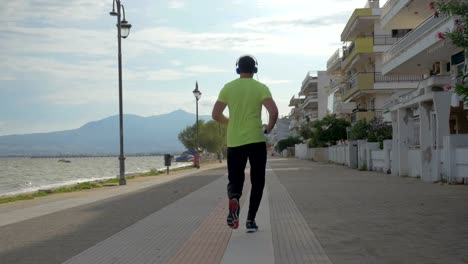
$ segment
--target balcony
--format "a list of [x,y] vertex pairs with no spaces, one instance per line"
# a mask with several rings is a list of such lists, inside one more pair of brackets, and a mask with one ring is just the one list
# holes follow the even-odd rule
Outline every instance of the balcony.
[[453,29],[453,18],[442,15],[438,17],[430,16],[427,20],[402,38],[384,53],[382,71],[385,75],[392,72],[422,72],[426,66],[429,67],[434,61],[445,60],[451,56],[454,51],[454,46],[449,43],[442,41],[437,38],[437,33]]
[[380,10],[377,6],[377,8],[360,8],[355,10],[350,18],[347,23],[341,35],[341,41],[350,41],[356,38],[357,35],[362,32],[372,33],[374,30],[374,24],[376,19],[377,21],[380,17]]
[[308,95],[305,100],[301,105],[300,108],[303,109],[317,109],[318,107],[318,93],[316,92]]
[[366,53],[372,53],[374,49],[374,39],[371,35],[370,37],[364,37],[358,38],[347,47],[343,49],[343,56],[342,69],[347,69],[347,68],[355,57],[359,54]]
[[392,35],[374,35],[374,46],[389,46],[393,45],[398,42],[401,38],[397,37],[393,37]]
[[430,15],[429,3],[434,0],[388,0],[381,10],[381,25],[384,30],[414,28],[418,26],[426,17]]
[[339,72],[341,69],[341,64],[343,56],[343,49],[338,49],[330,58],[327,62],[327,73],[330,73],[328,74]]
[[318,79],[318,72],[314,71],[308,71],[302,83],[302,87],[304,87],[308,82],[313,81]]
[[309,111],[304,113],[303,120],[308,121],[306,122],[314,121],[318,119],[318,112],[316,111]]
[[294,95],[290,100],[289,106],[292,107],[297,107],[301,104],[302,104],[305,99],[306,98],[296,98]]
[[379,72],[359,72],[350,77],[347,82],[347,88],[344,95],[343,100],[347,101],[351,100],[353,95],[359,91],[365,90],[369,90],[373,89],[376,91],[388,90],[403,89],[414,89],[418,87],[419,82],[423,80],[425,76],[416,74],[404,75],[383,75]]
[[374,87],[374,73],[356,73],[351,77],[349,78],[348,85],[343,98],[344,101],[348,101],[351,97],[355,93],[360,90],[373,89]]
[[378,118],[382,117],[382,110],[369,110],[371,111],[363,110],[359,110],[355,109],[351,115],[351,123],[355,123],[362,120],[366,120],[368,122],[374,119],[374,118]]

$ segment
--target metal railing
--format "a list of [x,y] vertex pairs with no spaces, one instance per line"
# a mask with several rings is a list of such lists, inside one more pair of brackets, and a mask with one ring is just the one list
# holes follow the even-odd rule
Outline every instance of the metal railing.
[[303,108],[308,104],[312,102],[316,102],[318,98],[318,93],[312,93],[308,95],[305,100],[300,106],[300,108]]
[[358,76],[367,76],[372,77],[373,82],[415,82],[424,80],[424,76],[422,75],[384,75],[383,76],[381,72],[358,72],[356,73],[350,77],[348,82],[350,88],[354,87],[357,83]]
[[338,61],[342,59],[343,49],[340,48],[333,54],[327,62],[327,69],[331,67],[333,65]]
[[367,119],[368,122],[375,118],[381,118],[383,115],[383,111],[379,109],[372,110],[360,109],[355,109],[351,114],[351,123],[354,123],[362,119]]
[[424,79],[424,76],[422,75],[381,75],[383,74],[379,72],[375,72],[377,73],[374,73],[374,81],[377,82],[413,82],[420,81]]
[[438,18],[432,15],[426,19],[423,23],[411,31],[401,39],[394,44],[390,49],[385,52],[383,58],[383,62],[386,63],[398,56],[409,48],[414,45],[414,43],[424,37],[432,31],[435,27],[449,19],[449,16],[443,15],[445,14],[440,14]]
[[399,40],[404,37],[394,37],[391,35],[374,35],[374,45],[393,45],[399,41]]
[[302,83],[302,86],[304,86],[306,82],[307,82],[312,79],[318,79],[318,72],[316,71],[308,71]]
[[343,54],[342,61],[345,61],[347,57],[349,57],[352,53],[355,47],[355,42],[352,42],[349,46],[344,48],[343,50]]

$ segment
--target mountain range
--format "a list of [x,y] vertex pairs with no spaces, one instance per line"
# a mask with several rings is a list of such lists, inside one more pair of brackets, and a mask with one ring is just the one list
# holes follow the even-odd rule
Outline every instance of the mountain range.
[[[19,135],[0,136],[0,156],[38,156],[83,155],[118,155],[119,151],[119,116],[116,115],[97,121],[90,122],[77,129],[56,132]],[[124,148],[125,154],[172,153],[182,152],[185,149],[178,139],[178,134],[186,127],[195,124],[196,116],[182,110],[178,110],[167,114],[147,117],[143,117],[135,115],[124,115]],[[207,121],[212,119],[210,116],[199,116],[199,119]]]

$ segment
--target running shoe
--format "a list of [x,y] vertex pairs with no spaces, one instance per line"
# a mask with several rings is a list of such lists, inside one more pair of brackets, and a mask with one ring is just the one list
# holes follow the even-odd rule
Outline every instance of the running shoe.
[[257,231],[258,231],[258,226],[256,224],[255,220],[247,220],[246,225],[247,233],[253,233]]
[[239,216],[240,208],[238,199],[234,198],[229,201],[229,213],[227,217],[227,225],[233,229],[237,229],[239,226]]

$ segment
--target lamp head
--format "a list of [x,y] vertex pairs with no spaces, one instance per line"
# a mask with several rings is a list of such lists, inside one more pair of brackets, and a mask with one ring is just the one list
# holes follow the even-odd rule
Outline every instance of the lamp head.
[[199,100],[201,98],[201,94],[203,94],[199,91],[198,86],[198,82],[196,82],[196,87],[194,91],[193,92],[194,95],[197,100]]
[[127,22],[129,21],[126,21],[125,19],[121,21],[121,34],[122,38],[126,38],[128,37],[130,33],[130,28],[133,26]]

